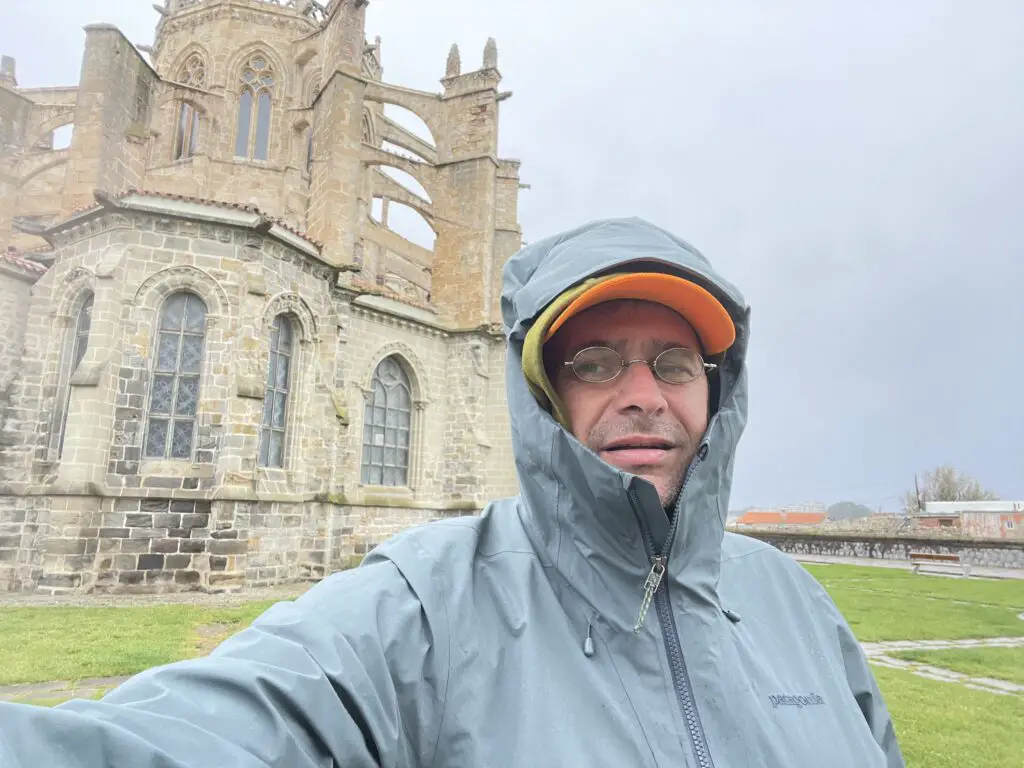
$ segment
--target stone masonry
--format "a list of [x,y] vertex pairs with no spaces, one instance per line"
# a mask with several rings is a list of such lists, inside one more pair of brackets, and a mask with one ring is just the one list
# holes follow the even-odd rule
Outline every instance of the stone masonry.
[[[223,591],[317,579],[359,560],[372,546],[413,524],[478,512],[488,501],[517,491],[505,401],[499,306],[501,266],[522,245],[518,220],[519,162],[496,156],[500,77],[495,41],[486,41],[480,70],[464,73],[454,48],[436,94],[384,83],[381,40],[365,41],[366,1],[168,0],[161,7],[153,46],[135,46],[110,24],[87,26],[80,82],[72,88],[19,88],[14,60],[0,63],[0,591],[61,592]],[[401,205],[421,215],[436,235],[432,249],[412,243],[389,227],[388,212]],[[385,104],[409,109],[428,125],[432,141],[414,134],[385,115]],[[386,166],[409,173],[422,185],[428,199],[381,172]],[[54,131],[73,125],[70,147],[56,147]]]

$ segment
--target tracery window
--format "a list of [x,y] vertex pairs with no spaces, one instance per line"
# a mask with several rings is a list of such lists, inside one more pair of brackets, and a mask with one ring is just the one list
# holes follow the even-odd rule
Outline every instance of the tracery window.
[[372,381],[372,394],[367,403],[365,412],[361,479],[363,484],[371,485],[398,486],[408,485],[411,420],[411,388],[407,373],[396,357],[392,356],[381,361],[374,373]]
[[[191,158],[197,150],[200,125],[200,117],[198,111],[191,103],[184,101],[180,104],[175,132],[174,151],[174,159],[178,160]],[[177,80],[182,84],[199,88],[204,87],[206,82],[206,67],[205,62],[200,54],[194,53],[187,58],[180,71]]]
[[77,314],[75,325],[65,342],[61,357],[58,384],[57,404],[53,412],[52,445],[56,450],[58,459],[62,456],[65,439],[67,421],[71,395],[70,380],[87,351],[94,300],[94,295],[89,292],[82,303]]
[[270,342],[270,352],[262,419],[258,461],[260,466],[280,468],[284,466],[285,444],[292,378],[292,362],[294,354],[294,322],[286,315],[279,315],[274,319]]
[[269,59],[261,54],[256,54],[249,58],[242,70],[236,133],[235,156],[258,160],[268,160],[271,117],[272,96],[275,83],[274,75]]
[[161,308],[153,368],[144,456],[150,458],[191,459],[193,452],[196,419],[200,392],[200,382],[206,327],[207,307],[197,295],[187,292],[178,292],[168,297]]

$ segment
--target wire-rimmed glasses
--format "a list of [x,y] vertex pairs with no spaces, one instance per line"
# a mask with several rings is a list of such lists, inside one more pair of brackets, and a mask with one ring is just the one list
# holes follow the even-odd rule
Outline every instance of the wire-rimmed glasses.
[[715,364],[705,362],[700,354],[694,350],[680,347],[667,349],[662,352],[652,361],[640,359],[626,361],[614,350],[608,347],[594,346],[582,349],[576,353],[571,361],[563,362],[563,366],[571,368],[578,379],[590,383],[605,383],[617,378],[626,368],[635,363],[642,363],[648,366],[656,377],[667,383],[674,384],[684,384],[694,381],[702,374],[717,369]]

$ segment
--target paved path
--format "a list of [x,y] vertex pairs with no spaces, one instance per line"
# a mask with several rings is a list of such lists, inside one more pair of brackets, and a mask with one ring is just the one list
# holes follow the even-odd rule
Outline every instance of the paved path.
[[[835,564],[877,567],[894,569],[911,570],[912,564],[906,560],[891,560],[862,557],[847,557],[789,553],[791,557],[801,562],[817,564]],[[1015,579],[1024,579],[1024,569],[976,566],[972,565],[970,578]],[[938,572],[928,571],[926,575],[947,575]]]
[[74,698],[91,698],[119,685],[129,677],[111,677],[107,678],[84,679],[75,682],[63,681],[53,681],[42,683],[0,686],[0,701],[52,701]]
[[921,677],[946,682],[962,684],[966,687],[995,694],[1024,696],[1024,685],[1007,681],[989,678],[977,678],[958,672],[914,661],[896,658],[887,654],[903,651],[920,650],[939,650],[985,648],[1024,648],[1024,637],[993,638],[959,640],[905,641],[888,641],[872,643],[861,643],[871,663],[881,666],[909,671]]
[[[926,678],[946,682],[963,684],[967,687],[995,694],[1024,696],[1024,685],[1000,680],[985,678],[974,678],[964,674],[912,661],[895,658],[887,654],[903,651],[916,650],[939,650],[973,648],[1013,648],[1024,647],[1024,637],[1005,637],[978,639],[956,640],[887,641],[861,644],[871,663],[881,666],[905,670]],[[41,701],[97,696],[129,679],[128,676],[80,680],[76,682],[52,681],[43,683],[0,686],[0,701]]]
[[133,607],[168,604],[186,604],[207,607],[227,607],[268,600],[292,600],[307,591],[314,584],[303,583],[261,588],[250,588],[245,591],[219,593],[185,592],[158,594],[62,594],[54,595],[7,593],[0,593],[0,609],[19,607]]

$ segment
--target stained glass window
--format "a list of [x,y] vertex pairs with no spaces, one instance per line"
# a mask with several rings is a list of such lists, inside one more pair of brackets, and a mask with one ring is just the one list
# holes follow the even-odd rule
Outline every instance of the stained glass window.
[[367,403],[365,412],[361,479],[364,485],[403,486],[408,485],[411,420],[411,389],[408,375],[399,361],[394,357],[387,357],[378,366],[372,379],[372,394]]
[[78,311],[75,326],[65,343],[60,365],[57,401],[53,416],[54,429],[52,431],[56,441],[55,446],[58,458],[62,456],[71,392],[70,380],[87,351],[94,300],[94,296],[90,293],[85,298]]
[[259,160],[266,160],[269,156],[269,145],[272,111],[272,96],[275,80],[269,60],[261,54],[256,54],[248,60],[241,74],[241,88],[239,92],[239,107],[236,131],[235,156]]
[[198,296],[181,291],[168,297],[161,309],[156,339],[144,453],[147,458],[188,459],[192,457],[200,389],[200,381],[206,324],[206,306]]
[[294,328],[292,320],[283,314],[274,319],[271,336],[269,361],[262,418],[258,462],[261,467],[284,467],[285,442],[291,381],[292,360],[294,352]]

